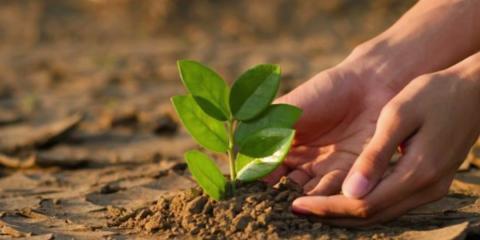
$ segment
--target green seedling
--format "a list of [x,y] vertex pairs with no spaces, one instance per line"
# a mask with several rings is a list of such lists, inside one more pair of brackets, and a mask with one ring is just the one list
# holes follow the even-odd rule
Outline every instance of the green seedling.
[[226,83],[216,72],[197,62],[188,60],[182,60],[177,62],[181,80],[188,91],[187,95],[172,97],[171,101],[182,123],[195,140],[203,147],[214,152],[226,154],[229,160],[230,174],[230,181],[226,180],[224,176],[211,158],[202,152],[194,150],[188,151],[185,156],[188,167],[193,177],[206,193],[212,198],[218,200],[235,193],[236,181],[254,181],[267,175],[277,168],[282,162],[290,148],[295,132],[292,128],[300,116],[302,111],[294,106],[283,104],[271,104],[279,88],[280,76],[280,69],[278,65],[264,64],[255,66],[244,73],[236,80],[231,88]]

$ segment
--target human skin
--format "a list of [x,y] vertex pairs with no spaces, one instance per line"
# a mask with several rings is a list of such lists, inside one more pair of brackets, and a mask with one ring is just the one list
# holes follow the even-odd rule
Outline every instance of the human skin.
[[[415,207],[437,199],[445,194],[456,170],[479,134],[480,75],[479,54],[468,57],[480,49],[480,1],[425,0],[418,3],[387,31],[358,47],[340,64],[317,75],[277,101],[296,105],[304,110],[304,114],[296,126],[297,133],[294,145],[284,164],[265,180],[275,182],[281,176],[286,175],[304,187],[306,196],[294,201],[293,208],[297,213],[320,215],[327,222],[338,225],[353,226],[371,224],[392,219]],[[403,151],[399,162],[388,176],[384,177],[388,163],[398,146],[402,146]]]

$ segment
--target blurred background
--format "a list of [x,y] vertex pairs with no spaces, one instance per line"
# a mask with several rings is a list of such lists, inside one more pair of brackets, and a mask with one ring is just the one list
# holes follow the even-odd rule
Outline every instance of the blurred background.
[[205,63],[218,71],[229,81],[246,69],[258,63],[279,63],[283,70],[283,91],[290,89],[314,74],[339,62],[358,44],[386,29],[392,23],[416,1],[409,0],[321,0],[218,1],[160,0],[49,0],[39,1],[17,0],[0,0],[0,109],[18,112],[23,116],[50,117],[73,111],[87,112],[87,120],[104,108],[125,107],[124,103],[134,109],[151,111],[161,105],[167,97],[181,90],[175,64],[177,59],[194,59]]
[[[285,93],[317,73],[338,63],[358,44],[382,32],[415,3],[410,0],[301,0],[235,1],[139,0],[0,0],[0,152],[13,156],[36,156],[38,161],[55,161],[53,165],[72,163],[74,158],[81,162],[93,163],[150,161],[159,156],[178,159],[183,149],[193,146],[191,139],[178,128],[168,98],[184,91],[178,76],[176,65],[177,59],[193,59],[207,64],[231,82],[242,72],[254,65],[262,63],[276,63],[282,67],[281,93]],[[171,145],[160,144],[166,141]]]

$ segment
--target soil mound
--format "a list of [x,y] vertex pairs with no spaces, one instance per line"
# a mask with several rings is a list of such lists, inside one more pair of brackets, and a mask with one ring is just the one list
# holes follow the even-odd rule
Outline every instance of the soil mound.
[[180,192],[170,197],[163,197],[151,206],[128,213],[119,209],[111,210],[113,217],[110,225],[132,229],[146,234],[159,233],[169,238],[232,239],[276,239],[306,235],[313,236],[316,232],[325,231],[327,227],[319,223],[296,215],[291,212],[291,202],[297,197],[301,195],[301,188],[285,178],[273,187],[260,182],[241,184],[238,188],[235,197],[221,201],[210,200],[199,188],[194,188]]

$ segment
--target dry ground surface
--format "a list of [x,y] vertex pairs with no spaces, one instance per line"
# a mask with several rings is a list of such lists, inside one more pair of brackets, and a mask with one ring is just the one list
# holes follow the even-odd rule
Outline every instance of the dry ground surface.
[[[175,60],[186,58],[200,60],[215,68],[229,80],[250,66],[260,63],[279,63],[283,69],[282,92],[286,92],[316,73],[339,62],[355,45],[382,30],[411,5],[413,1],[265,1],[233,3],[175,1],[146,1],[141,4],[126,0],[115,2],[99,1],[1,1],[0,20],[0,239],[20,238],[31,239],[97,239],[162,238],[166,236],[111,225],[112,217],[120,211],[133,212],[147,208],[162,198],[194,185],[184,167],[182,152],[197,146],[179,125],[168,101],[169,97],[182,92],[175,64]],[[393,222],[364,229],[346,229],[315,225],[325,230],[314,236],[307,231],[294,236],[300,238],[337,239],[341,238],[392,239],[480,239],[480,148],[479,143],[472,151],[454,181],[449,195],[439,201],[413,211]],[[146,216],[131,215],[132,221]]]

